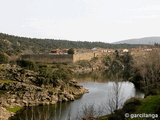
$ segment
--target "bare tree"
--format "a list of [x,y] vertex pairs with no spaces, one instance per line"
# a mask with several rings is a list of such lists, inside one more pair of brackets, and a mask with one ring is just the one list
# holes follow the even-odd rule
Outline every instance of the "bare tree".
[[122,87],[122,83],[120,79],[119,80],[118,75],[116,75],[116,79],[115,77],[113,84],[111,88],[108,92],[107,97],[104,103],[105,106],[107,106],[106,109],[106,111],[109,111],[110,113],[114,113],[115,110],[120,109],[123,105],[124,102],[127,98],[124,97],[124,92]]
[[68,109],[68,113],[67,120],[72,120],[71,117],[71,105],[69,105]]
[[56,119],[57,110],[56,112],[57,104],[55,104],[54,107],[55,107],[54,110],[55,118],[53,119],[57,120]]
[[62,119],[61,118],[62,106],[62,101],[60,101],[60,105],[59,116],[58,120]]
[[95,104],[89,104],[91,105],[86,104],[85,103],[82,107],[80,112],[78,112],[76,118],[72,119],[75,120],[80,120],[85,119],[83,120],[87,119],[87,120],[91,119],[95,119],[99,117],[103,114],[104,110],[103,107],[99,106],[95,106]]
[[[142,84],[144,89],[146,92],[150,90],[150,88],[157,87],[157,82],[159,82],[160,80],[160,56],[159,52],[155,51],[153,51],[153,52],[145,54],[144,56],[134,58],[134,67],[138,72],[141,77],[140,84]],[[136,72],[135,76],[137,74]]]
[[30,109],[30,113],[27,112],[27,110],[26,111],[24,116],[23,117],[19,117],[19,120],[49,120],[49,119],[51,116],[52,112],[50,108],[49,107],[48,105],[46,110],[46,107],[44,106],[40,109],[35,109],[34,107],[28,108],[27,109]]

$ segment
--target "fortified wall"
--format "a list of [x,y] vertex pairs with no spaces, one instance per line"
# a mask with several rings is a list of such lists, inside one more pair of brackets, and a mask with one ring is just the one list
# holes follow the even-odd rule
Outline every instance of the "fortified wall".
[[96,53],[90,52],[92,53],[86,53],[74,54],[73,57],[73,62],[75,62],[81,60],[90,60],[95,57],[105,57],[105,56],[110,54],[108,53]]
[[73,57],[73,62],[79,61],[80,60],[90,60],[95,57],[95,53],[81,53],[79,54],[74,54]]
[[35,62],[50,63],[62,63],[69,62],[73,62],[73,55],[67,55],[69,54],[65,55],[55,55],[41,54],[25,54],[27,55],[22,55],[21,58],[24,59],[30,59],[35,61]]
[[107,55],[107,53],[79,53],[81,54],[77,54],[69,55],[71,54],[56,55],[40,54],[30,54],[22,55],[21,58],[24,59],[30,59],[35,61],[35,62],[50,63],[60,63],[73,62],[73,63],[80,60],[90,60],[95,57],[103,57]]

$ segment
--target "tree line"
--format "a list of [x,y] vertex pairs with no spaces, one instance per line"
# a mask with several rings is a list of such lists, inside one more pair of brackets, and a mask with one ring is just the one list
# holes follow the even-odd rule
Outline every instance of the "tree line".
[[126,48],[128,49],[138,47],[143,45],[139,45],[123,44],[112,44],[101,42],[100,42],[78,41],[61,40],[51,39],[44,39],[34,38],[20,37],[12,35],[4,34],[5,33],[0,33],[0,51],[3,52],[7,53],[9,55],[17,55],[21,53],[25,50],[32,51],[30,52],[37,53],[43,53],[47,51],[47,50],[49,51],[52,49],[58,49],[56,48],[65,49],[71,48],[80,49],[91,49],[95,47],[99,47],[109,49],[122,49]]

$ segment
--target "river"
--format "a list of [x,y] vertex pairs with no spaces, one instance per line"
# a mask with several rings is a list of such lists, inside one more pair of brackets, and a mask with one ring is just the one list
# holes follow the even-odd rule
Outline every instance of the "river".
[[[114,110],[116,103],[117,103],[118,108],[121,108],[126,100],[132,97],[136,97],[143,98],[144,94],[136,89],[133,83],[127,81],[123,82],[107,81],[95,79],[89,77],[85,77],[87,78],[79,79],[77,77],[76,81],[78,81],[80,85],[89,90],[89,93],[84,94],[82,97],[73,101],[67,102],[61,102],[54,105],[37,106],[31,107],[26,107],[25,110],[16,116],[10,119],[11,120],[79,120],[84,116],[90,114],[92,114],[96,116],[100,116],[108,114],[112,113],[111,112],[113,108]],[[118,104],[117,102],[114,101],[118,101]]]

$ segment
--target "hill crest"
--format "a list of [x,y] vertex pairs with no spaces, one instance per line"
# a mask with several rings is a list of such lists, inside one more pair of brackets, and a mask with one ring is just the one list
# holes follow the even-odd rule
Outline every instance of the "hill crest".
[[124,40],[112,43],[115,44],[140,44],[151,45],[156,43],[160,44],[160,37],[146,37],[142,38],[138,38],[125,40]]

